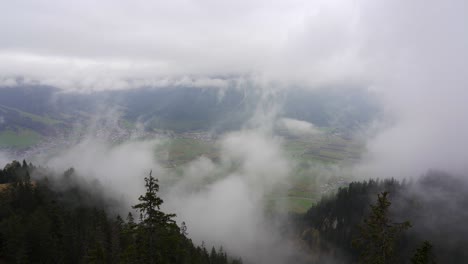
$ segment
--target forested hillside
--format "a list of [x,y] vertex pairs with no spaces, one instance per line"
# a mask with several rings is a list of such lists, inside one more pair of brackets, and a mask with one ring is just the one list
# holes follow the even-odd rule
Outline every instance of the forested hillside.
[[[411,226],[394,233],[396,242],[390,245],[394,253],[395,260],[381,263],[434,263],[432,261],[439,263],[466,263],[468,259],[466,248],[468,244],[468,229],[465,224],[468,219],[467,214],[463,212],[468,204],[468,185],[458,178],[441,172],[431,171],[418,180],[409,182],[394,180],[373,180],[351,183],[347,188],[342,188],[333,196],[325,197],[317,204],[310,209],[302,219],[301,237],[314,252],[327,256],[331,254],[347,263],[352,263],[357,261],[364,250],[368,250],[373,247],[363,249],[356,246],[356,241],[370,235],[368,230],[369,222],[376,218],[374,208],[379,206],[384,207],[380,204],[383,192],[387,192],[385,200],[389,203],[386,209],[379,208],[381,213],[386,211],[387,227],[400,225],[408,221]],[[416,252],[429,249],[433,257],[424,262],[418,262],[414,260]],[[381,239],[389,239],[392,234],[388,233]],[[378,242],[374,233],[374,244]],[[367,233],[363,235],[363,227]]]
[[[145,179],[146,193],[141,196],[133,208],[137,214],[130,213],[123,217],[113,213],[117,202],[103,196],[95,183],[87,185],[80,182],[72,168],[59,177],[52,177],[46,169],[14,161],[0,171],[0,260],[7,263],[225,263],[241,263],[238,259],[228,257],[223,248],[207,250],[203,245],[196,247],[188,237],[186,224],[177,225],[172,214],[166,214],[160,210],[161,200],[158,195],[159,188],[158,181],[151,174]],[[468,259],[465,247],[468,243],[468,230],[465,224],[468,217],[463,211],[468,205],[468,185],[458,178],[441,172],[431,171],[416,181],[372,180],[351,183],[334,194],[325,197],[304,215],[297,215],[288,222],[317,264],[333,259],[343,263],[465,263]]]
[[[1,190],[0,195],[0,262],[5,263],[208,263],[212,264],[233,263],[240,263],[240,260],[231,259],[221,248],[208,250],[203,246],[195,246],[187,236],[187,228],[184,223],[179,227],[173,219],[175,215],[162,212],[159,208],[163,201],[158,197],[159,183],[151,174],[145,179],[147,192],[141,196],[134,208],[138,213],[135,217],[130,213],[124,218],[109,212],[114,203],[88,188],[84,188],[78,184],[72,168],[59,177],[54,177],[45,169],[14,161],[0,171]],[[34,180],[30,179],[34,174]]]

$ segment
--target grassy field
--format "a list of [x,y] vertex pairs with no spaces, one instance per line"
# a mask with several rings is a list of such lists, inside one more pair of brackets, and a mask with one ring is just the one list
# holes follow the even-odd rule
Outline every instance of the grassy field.
[[32,146],[36,144],[41,140],[41,136],[37,133],[31,130],[22,129],[18,129],[17,131],[10,130],[0,131],[0,147],[10,147],[23,148]]
[[[342,164],[348,164],[358,159],[363,149],[361,145],[350,140],[346,140],[334,135],[317,135],[312,137],[302,138],[286,139],[283,146],[286,152],[296,164],[289,182],[277,192],[267,195],[266,199],[268,208],[285,209],[291,212],[304,213],[325,194],[333,192],[338,188],[347,184],[347,181],[340,176],[334,175],[334,170]],[[159,159],[166,162],[167,167],[176,171],[181,169],[184,164],[201,156],[207,157],[215,161],[219,159],[220,151],[216,143],[192,138],[181,138],[172,139],[158,149],[156,153]],[[325,171],[329,170],[327,175],[320,175]]]
[[213,160],[217,159],[219,155],[219,150],[214,142],[209,142],[191,138],[174,138],[158,148],[156,152],[156,156],[161,160],[166,162],[167,167],[176,167],[186,163],[195,159],[203,155]]
[[351,140],[347,140],[335,135],[326,134],[316,135],[316,136],[286,140],[285,145],[285,149],[289,154],[291,156],[298,160],[307,162],[312,160],[325,162],[327,163],[332,162],[332,163],[359,159],[363,149],[362,145]]
[[48,116],[41,116],[33,114],[26,112],[20,110],[15,108],[9,107],[2,105],[0,105],[0,109],[2,108],[7,110],[14,111],[15,111],[20,115],[24,117],[29,118],[33,121],[41,123],[48,125],[53,125],[58,124],[63,122],[47,117]]

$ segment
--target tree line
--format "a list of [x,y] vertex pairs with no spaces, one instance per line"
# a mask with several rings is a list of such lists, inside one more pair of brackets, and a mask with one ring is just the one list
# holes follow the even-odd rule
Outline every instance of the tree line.
[[341,188],[334,194],[322,198],[318,203],[311,207],[305,215],[296,217],[295,223],[300,236],[309,249],[317,255],[318,262],[331,255],[348,263],[413,263],[417,264],[430,263],[468,263],[468,252],[465,247],[468,243],[468,228],[466,224],[468,216],[464,211],[468,203],[468,184],[463,179],[438,171],[431,171],[417,180],[409,181],[399,181],[394,179],[382,180],[370,180],[350,183],[347,187]]
[[[133,208],[135,213],[129,213],[123,217],[112,213],[108,209],[114,205],[113,201],[99,195],[99,190],[93,190],[92,185],[77,184],[77,177],[73,169],[67,170],[59,177],[50,177],[50,172],[45,169],[16,161],[6,165],[0,173],[0,262],[9,263],[205,263],[213,264],[241,263],[240,259],[230,258],[222,248],[207,249],[204,245],[197,246],[188,238],[186,224],[178,225],[174,219],[175,215],[165,213],[160,208],[164,201],[158,196],[159,188],[158,180],[150,174],[145,179],[146,192],[140,196]],[[414,181],[374,180],[355,182],[331,195],[324,197],[305,214],[297,216],[292,222],[303,242],[310,250],[317,263],[326,263],[331,256],[345,263],[369,263],[376,264],[399,263],[425,264],[444,263],[468,263],[468,226],[468,216],[463,209],[468,207],[468,183],[464,180],[441,172],[433,171]]]
[[[11,263],[166,263],[185,264],[194,263],[223,264],[228,263],[239,264],[242,260],[230,258],[222,248],[207,250],[204,245],[196,246],[187,236],[187,228],[183,222],[180,227],[173,219],[176,215],[165,213],[159,209],[163,201],[158,195],[159,187],[157,179],[150,175],[145,178],[146,193],[140,196],[137,204],[133,207],[139,215],[135,216],[131,213],[123,217],[106,212],[106,201],[76,184],[72,184],[75,170],[71,169],[58,178],[68,183],[67,188],[55,188],[56,180],[48,175],[48,171],[23,162],[14,161],[0,171],[0,181],[2,187],[0,191],[0,262]],[[32,173],[38,176],[31,180]]]

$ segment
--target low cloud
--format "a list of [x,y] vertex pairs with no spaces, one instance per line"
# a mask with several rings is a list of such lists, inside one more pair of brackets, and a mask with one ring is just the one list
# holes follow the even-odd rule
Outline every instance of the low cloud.
[[363,13],[362,22],[367,25],[367,40],[365,44],[368,56],[369,72],[374,78],[373,88],[382,99],[385,109],[387,125],[367,142],[368,153],[361,164],[362,173],[372,177],[416,177],[424,173],[429,169],[441,169],[451,173],[464,174],[468,171],[466,150],[468,146],[465,136],[468,132],[468,108],[466,103],[468,79],[468,64],[466,47],[468,43],[468,36],[464,31],[464,25],[467,21],[467,4],[463,1],[455,1],[450,3],[433,1],[423,2],[392,1],[384,4],[369,3]]
[[[285,263],[290,256],[299,252],[286,243],[274,227],[275,218],[268,217],[266,213],[264,196],[269,193],[279,184],[285,184],[290,176],[292,165],[285,156],[282,150],[280,139],[259,131],[249,130],[229,133],[220,140],[221,150],[221,155],[219,163],[215,163],[205,158],[201,158],[188,164],[183,174],[183,179],[171,188],[167,194],[166,205],[169,211],[175,211],[178,215],[178,219],[186,221],[189,228],[190,236],[199,243],[203,241],[209,245],[221,245],[234,255],[242,256],[246,261],[260,263]],[[200,189],[193,188],[194,183],[200,183],[200,177],[204,177],[205,183],[200,185]]]
[[311,123],[305,121],[294,119],[287,118],[283,118],[277,121],[277,125],[279,129],[284,129],[289,133],[292,135],[296,136],[300,136],[315,135],[320,133],[320,130],[319,130]]
[[155,175],[160,175],[163,169],[153,160],[154,150],[157,141],[129,142],[121,144],[115,146],[110,142],[95,138],[87,138],[75,145],[60,151],[51,156],[44,156],[36,158],[36,162],[53,169],[59,173],[64,171],[71,167],[75,168],[78,175],[90,181],[97,179],[104,187],[110,197],[118,199],[123,203],[123,210],[129,210],[130,206],[134,204],[140,194],[144,193],[143,178],[147,176],[152,169]]
[[[84,1],[72,6],[53,0],[45,4],[32,4],[25,1],[9,1],[0,12],[0,33],[4,40],[0,44],[0,84],[11,85],[21,76],[21,82],[35,82],[70,89],[100,90],[129,88],[143,86],[167,86],[222,87],[226,85],[240,86],[244,89],[265,89],[265,98],[258,105],[258,110],[243,130],[226,135],[220,140],[221,156],[218,162],[202,157],[184,166],[180,179],[168,187],[162,194],[167,197],[165,208],[178,214],[178,218],[187,222],[190,234],[195,240],[220,245],[255,262],[281,263],[288,249],[275,247],[278,241],[262,210],[262,196],[290,176],[292,166],[281,150],[281,140],[272,135],[271,129],[275,124],[278,106],[267,99],[277,90],[298,87],[312,88],[336,84],[361,84],[376,92],[384,106],[383,128],[368,139],[366,152],[355,173],[369,177],[416,177],[431,167],[465,175],[468,168],[467,142],[468,126],[467,106],[468,64],[467,8],[466,1],[374,1],[366,0],[350,3],[343,1],[293,1],[287,4],[279,1],[238,1],[221,4],[215,1],[157,1],[140,4],[121,1]],[[98,137],[87,137],[76,144],[43,159],[46,165],[62,170],[72,166],[81,174],[100,179],[116,195],[123,195],[133,203],[137,194],[144,192],[141,180],[152,168],[156,177],[167,179],[179,176],[164,169],[154,157],[154,150],[159,141],[131,141],[118,145]],[[315,133],[316,127],[301,120],[283,119],[278,123],[292,133]]]
[[105,196],[122,201],[120,213],[124,214],[137,200],[138,196],[145,192],[143,178],[152,170],[155,177],[160,179],[162,197],[165,201],[162,208],[165,212],[176,213],[178,222],[185,221],[188,227],[189,236],[198,244],[204,243],[208,246],[223,246],[231,255],[243,257],[244,261],[262,263],[284,263],[293,258],[297,259],[303,256],[290,240],[286,242],[278,230],[278,225],[281,221],[267,213],[265,196],[279,186],[288,183],[294,164],[283,151],[282,139],[262,129],[246,129],[225,134],[218,140],[219,157],[216,161],[202,156],[175,169],[164,168],[163,164],[165,157],[157,156],[156,150],[161,149],[169,139],[163,137],[150,140],[135,139],[116,144],[112,141],[112,133],[95,133],[104,129],[113,131],[112,126],[116,122],[111,122],[105,128],[91,124],[86,136],[80,139],[74,144],[35,157],[34,162],[49,167],[60,173],[71,167],[75,168],[76,173],[85,180],[90,181],[97,179],[104,188]]
[[12,161],[8,154],[1,151],[0,152],[0,168],[2,168],[3,169],[5,165]]

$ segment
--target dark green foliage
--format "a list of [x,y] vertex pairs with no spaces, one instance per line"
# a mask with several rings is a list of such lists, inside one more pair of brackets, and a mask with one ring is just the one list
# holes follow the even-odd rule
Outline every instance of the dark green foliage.
[[[50,181],[45,170],[36,169],[25,163],[13,162],[0,171],[0,176],[7,180],[8,186],[0,191],[0,263],[15,263],[172,263],[176,264],[201,263],[220,264],[231,263],[223,251],[207,253],[205,247],[195,247],[190,239],[186,237],[187,230],[184,224],[181,230],[172,219],[173,215],[159,211],[163,201],[156,195],[159,188],[157,180],[150,175],[146,180],[147,193],[139,198],[140,203],[134,207],[141,213],[140,222],[136,222],[130,212],[125,221],[119,216],[112,216],[106,213],[105,209],[107,205],[105,199],[87,191],[75,183],[74,169],[69,170],[58,180]],[[29,176],[33,172],[39,175],[33,183]]]
[[376,264],[397,263],[395,259],[395,249],[397,240],[403,231],[411,227],[411,224],[407,221],[400,223],[394,223],[389,219],[388,212],[391,203],[388,199],[388,192],[384,192],[378,195],[377,204],[371,206],[371,214],[364,220],[364,224],[359,227],[361,236],[353,241],[354,246],[361,252],[360,257],[360,263]]
[[17,161],[13,161],[12,163],[7,164],[3,170],[0,170],[0,184],[17,182],[27,180],[28,177],[30,177],[28,169],[28,165],[27,165],[25,160],[23,160],[22,166],[21,163]]
[[184,259],[189,257],[186,248],[189,242],[185,236],[181,233],[179,228],[173,219],[174,214],[166,214],[159,209],[163,201],[157,194],[159,190],[158,180],[153,177],[150,172],[149,177],[145,178],[147,192],[138,198],[140,202],[132,208],[139,210],[140,216],[140,221],[138,225],[134,225],[130,228],[131,232],[134,236],[134,245],[130,246],[131,250],[136,247],[136,256],[140,263],[184,263]]
[[466,248],[468,241],[468,214],[464,213],[464,208],[468,208],[468,184],[465,180],[437,171],[430,171],[418,180],[410,182],[391,180],[378,181],[374,180],[350,183],[348,187],[339,189],[336,194],[324,198],[310,209],[302,219],[296,221],[300,226],[301,237],[311,249],[324,255],[334,256],[352,263],[357,263],[362,249],[353,247],[352,241],[361,236],[359,227],[372,212],[371,205],[379,193],[387,191],[391,194],[392,205],[388,207],[387,216],[392,222],[401,223],[407,220],[411,222],[412,228],[402,233],[396,241],[394,251],[396,258],[407,264],[414,255],[417,248],[421,247],[421,243],[426,240],[437,245],[432,251],[434,258],[440,263],[468,263],[468,252]]
[[411,259],[411,263],[414,264],[436,264],[435,257],[433,253],[433,247],[431,243],[427,241],[424,241],[420,247],[416,249],[416,251],[414,255]]
[[352,246],[351,241],[360,235],[358,227],[363,221],[365,217],[369,212],[369,206],[378,194],[384,190],[395,193],[402,188],[401,183],[394,180],[379,181],[372,180],[363,182],[353,182],[346,188],[341,188],[335,196],[325,197],[316,205],[309,210],[305,215],[306,227],[308,231],[304,233],[303,238],[313,247],[325,253],[343,255],[356,261],[360,253]]

